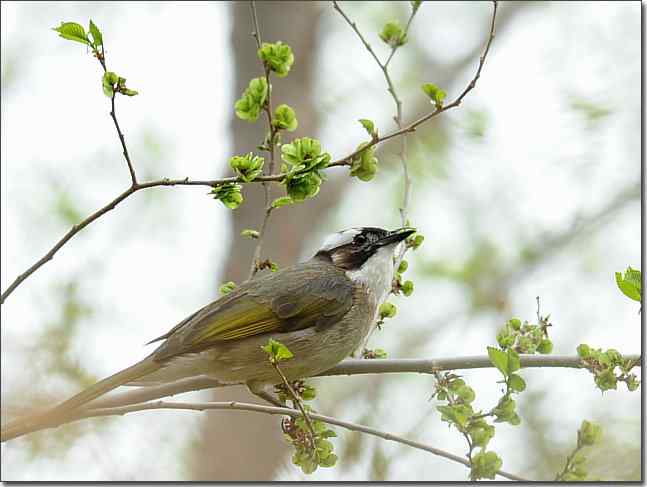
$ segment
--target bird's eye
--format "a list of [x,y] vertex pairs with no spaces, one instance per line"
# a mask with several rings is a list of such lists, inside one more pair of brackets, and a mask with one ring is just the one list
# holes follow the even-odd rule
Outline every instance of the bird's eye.
[[356,244],[364,245],[363,244],[367,242],[365,241],[367,240],[365,235],[361,234],[359,234],[354,239]]

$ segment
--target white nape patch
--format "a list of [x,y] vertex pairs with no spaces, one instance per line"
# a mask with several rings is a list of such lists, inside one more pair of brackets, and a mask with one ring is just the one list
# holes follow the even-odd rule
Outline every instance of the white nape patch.
[[328,251],[342,245],[348,244],[352,242],[355,236],[361,233],[361,229],[353,228],[337,232],[328,236],[324,241],[322,245],[320,250]]

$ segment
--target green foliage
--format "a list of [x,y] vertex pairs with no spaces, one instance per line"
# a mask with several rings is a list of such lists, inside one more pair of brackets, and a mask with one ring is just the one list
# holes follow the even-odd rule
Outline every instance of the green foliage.
[[281,156],[285,163],[282,168],[286,175],[284,182],[288,194],[294,202],[299,202],[317,195],[324,177],[320,171],[326,167],[330,161],[330,154],[322,151],[320,142],[316,139],[306,137],[299,139],[294,139],[292,143],[281,145]]
[[275,43],[263,43],[257,53],[260,60],[261,59],[265,65],[279,77],[283,77],[287,75],[294,61],[294,56],[290,46],[279,41]]
[[582,481],[587,479],[588,472],[586,466],[586,458],[583,453],[583,448],[589,446],[593,446],[599,443],[602,435],[602,430],[600,426],[594,423],[584,420],[580,428],[577,433],[577,444],[575,448],[567,458],[566,463],[562,471],[556,475],[555,481]]
[[403,259],[400,263],[398,267],[397,272],[401,274],[402,273],[406,272],[406,271],[408,268],[408,263],[407,261]]
[[84,44],[89,46],[90,42],[88,38],[84,28],[80,24],[73,22],[61,22],[61,26],[51,29],[59,33],[59,36],[63,38]]
[[264,158],[260,156],[256,156],[251,152],[244,156],[233,156],[229,162],[231,168],[243,181],[248,182],[252,181],[262,173],[264,162]]
[[372,139],[374,140],[378,138],[378,133],[373,121],[369,119],[359,119],[359,121]]
[[548,321],[551,315],[548,315],[537,325],[524,321],[523,326],[518,318],[514,318],[508,321],[504,326],[497,334],[496,338],[499,345],[503,350],[510,349],[520,353],[532,354],[536,352],[547,354],[552,352],[553,345],[548,337],[547,328],[552,325]]
[[102,78],[102,85],[105,96],[112,98],[114,95],[114,87],[117,83],[120,77],[115,73],[110,71],[106,71]]
[[616,282],[621,292],[631,299],[636,301],[641,302],[642,291],[641,288],[641,271],[628,266],[625,272],[624,276],[619,272],[615,273]]
[[441,89],[433,83],[426,83],[421,86],[423,91],[434,103],[439,110],[443,106],[444,100],[446,96],[446,92]]
[[298,126],[298,121],[296,115],[294,111],[289,105],[285,104],[281,104],[276,108],[272,122],[275,127],[280,130],[286,130],[290,132],[294,131]]
[[102,46],[103,46],[103,41],[102,34],[98,27],[97,27],[90,18],[89,25],[89,33],[92,37],[91,45],[95,50]]
[[497,471],[501,469],[502,465],[502,460],[495,452],[491,451],[486,452],[483,448],[480,452],[473,456],[470,477],[471,480],[478,480],[483,478],[494,479]]
[[224,183],[213,188],[209,194],[213,195],[214,199],[220,200],[228,209],[236,209],[243,201],[243,197],[241,192],[242,186],[237,183]]
[[416,233],[408,237],[405,241],[405,243],[406,247],[415,250],[419,248],[422,244],[424,242],[424,238],[425,238],[422,234]]
[[362,352],[362,358],[367,359],[384,359],[388,358],[388,355],[386,351],[380,348],[378,348],[373,350],[365,349]]
[[102,78],[102,85],[105,96],[112,98],[116,92],[128,96],[134,96],[139,93],[126,87],[126,79],[117,75],[116,73],[110,71],[106,71]]
[[597,387],[603,392],[609,390],[617,390],[617,382],[624,382],[629,391],[635,391],[641,385],[635,374],[630,371],[638,364],[635,360],[624,359],[620,353],[614,349],[609,349],[604,353],[601,348],[595,349],[586,344],[580,344],[577,348],[577,352],[585,366],[594,376],[594,380]]
[[267,353],[269,357],[271,363],[275,364],[281,361],[289,359],[293,357],[292,353],[285,345],[280,342],[270,338],[267,344],[260,348]]
[[251,239],[258,239],[259,237],[259,233],[257,230],[249,229],[244,229],[241,233],[240,235]]
[[247,88],[239,99],[235,102],[235,113],[238,118],[252,122],[256,121],[268,98],[269,88],[266,79],[262,77],[251,79]]
[[409,2],[414,12],[417,11],[422,4],[422,0],[413,0]]
[[337,461],[337,456],[333,453],[334,445],[327,439],[338,436],[334,431],[326,427],[325,423],[315,420],[310,421],[314,430],[314,438],[308,429],[303,416],[294,420],[287,418],[283,420],[282,427],[287,440],[294,446],[295,451],[292,457],[293,464],[299,466],[305,474],[310,474],[317,470],[318,466],[327,468],[335,465]]
[[397,312],[397,308],[394,304],[387,302],[380,304],[379,311],[379,316],[380,320],[389,318],[393,318]]
[[292,204],[295,202],[290,196],[283,196],[285,197],[280,197],[275,199],[272,203],[271,206],[274,208],[280,208],[280,207]]
[[[373,179],[378,169],[378,160],[374,155],[374,146],[370,146],[357,154],[352,158],[351,162],[350,175],[358,178],[363,181],[369,181]],[[358,150],[368,145],[368,143],[363,143],[358,146]]]
[[219,287],[219,292],[224,295],[228,294],[234,290],[237,286],[233,281],[230,281],[223,284]]
[[382,40],[384,42],[393,48],[396,48],[403,45],[407,42],[407,36],[402,26],[397,20],[393,20],[386,23],[383,28],[379,36]]

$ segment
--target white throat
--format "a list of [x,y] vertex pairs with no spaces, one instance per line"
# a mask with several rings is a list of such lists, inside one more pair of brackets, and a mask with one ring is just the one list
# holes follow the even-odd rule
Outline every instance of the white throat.
[[360,282],[367,286],[376,301],[377,306],[384,302],[392,288],[392,284],[394,273],[394,264],[393,259],[394,253],[394,249],[392,245],[388,245],[380,248],[358,269],[347,272],[348,277],[354,282]]

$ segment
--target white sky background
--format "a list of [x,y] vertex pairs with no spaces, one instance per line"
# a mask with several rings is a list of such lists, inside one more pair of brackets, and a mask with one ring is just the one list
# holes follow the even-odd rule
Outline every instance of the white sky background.
[[[2,268],[2,290],[65,232],[68,226],[50,215],[57,187],[66,193],[85,216],[126,188],[129,178],[100,84],[100,68],[81,45],[60,39],[49,29],[65,19],[86,22],[91,17],[104,33],[109,68],[126,77],[139,96],[118,101],[117,112],[140,177],[219,177],[229,154],[228,137],[233,69],[229,55],[229,19],[225,4],[7,3],[2,4]],[[447,113],[453,137],[448,178],[416,186],[413,220],[427,236],[421,255],[457,262],[471,248],[473,235],[484,235],[512,250],[512,225],[532,236],[564,229],[574,215],[594,212],[616,189],[640,176],[640,4],[562,3],[523,13],[495,43],[478,86],[460,109]],[[63,278],[79,277],[81,296],[95,306],[95,313],[82,324],[76,351],[80,362],[99,377],[134,363],[148,351],[141,346],[215,296],[221,244],[231,238],[226,227],[227,209],[205,196],[206,188],[177,188],[138,193],[77,236],[58,255],[15,291],[2,308],[2,399],[21,381],[29,363],[12,344],[26,344],[57,311],[58,297],[52,290]],[[636,354],[641,338],[637,308],[614,287],[613,272],[640,263],[639,204],[633,204],[610,224],[604,234],[573,246],[526,279],[513,291],[511,313],[532,320],[537,294],[555,322],[555,353],[572,353],[580,341]],[[87,434],[64,457],[29,462],[17,444],[2,445],[3,480],[180,480],[187,477],[177,457],[200,423],[200,414],[158,412],[114,420],[101,434]],[[385,132],[391,107],[380,76],[367,53],[330,8],[324,19],[321,87],[321,104],[327,111],[320,139],[335,156],[345,153],[366,137],[356,118],[373,118]],[[524,372],[531,390],[552,387],[545,399],[547,408],[560,404],[550,432],[560,446],[572,443],[581,420],[613,413],[618,422],[639,419],[640,396],[620,390],[601,396],[583,372]],[[430,46],[443,46],[443,59],[455,57],[483,39],[477,34],[489,20],[489,4],[480,4],[482,16],[473,15],[466,4],[425,3],[412,31]],[[396,186],[400,174],[383,170],[375,185],[355,184],[337,212],[322,226],[322,233],[356,225],[396,225],[397,207],[385,208],[383,192]],[[374,346],[394,347],[393,336],[462,307],[463,291],[443,281],[422,284],[416,279],[416,290],[391,328],[373,339]],[[457,322],[420,352],[419,356],[481,355],[505,317],[493,315]],[[432,406],[430,378],[404,378],[391,389],[380,426],[392,432],[406,432]],[[464,479],[465,468],[412,451],[395,464],[392,480]],[[521,428],[500,427],[492,444],[512,472],[527,460]],[[570,94],[613,109],[592,137],[584,128],[582,117],[567,108]],[[460,437],[432,416],[420,438],[458,453],[465,449]],[[485,139],[474,143],[464,136],[467,108],[482,110],[489,116]],[[469,373],[483,408],[496,401],[492,371]],[[322,469],[308,480],[364,480],[367,466],[363,462],[348,470]],[[423,102],[415,81],[404,93],[405,106]],[[460,220],[466,201],[472,201],[478,214],[469,223]],[[342,392],[351,384],[361,388],[361,379],[340,379],[329,387]],[[338,415],[348,419],[358,418],[360,406],[350,402]],[[460,91],[473,72],[471,66],[457,86],[447,87],[449,99]],[[156,152],[143,142],[146,132],[162,142]],[[4,84],[8,59],[16,69],[13,82]],[[303,478],[290,466],[279,476],[284,479]],[[48,385],[56,396],[72,393],[57,383]],[[381,17],[376,4],[361,11],[361,15]],[[342,108],[332,111],[327,107],[344,93]],[[639,432],[628,431],[628,439],[638,443]]]

